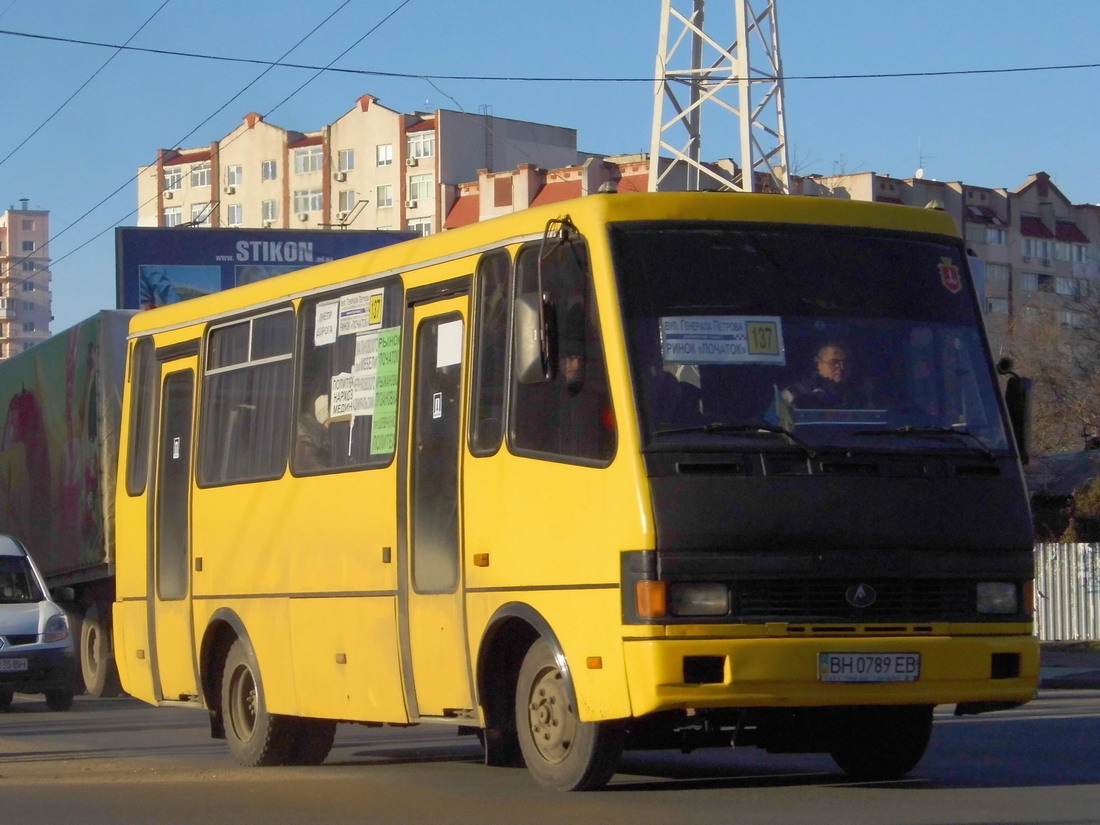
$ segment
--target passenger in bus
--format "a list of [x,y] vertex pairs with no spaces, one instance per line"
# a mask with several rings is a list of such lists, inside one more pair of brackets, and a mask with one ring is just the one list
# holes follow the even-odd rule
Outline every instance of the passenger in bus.
[[795,382],[783,391],[783,399],[796,408],[807,409],[870,409],[876,407],[872,385],[869,377],[859,375],[853,360],[851,348],[844,342],[833,339],[825,342],[818,349],[814,359],[814,371],[806,377]]
[[307,403],[300,412],[298,420],[298,430],[295,444],[294,459],[294,468],[298,471],[310,472],[328,468],[330,464],[330,438],[328,430],[328,415],[329,407],[327,394],[322,394],[313,399],[312,403]]

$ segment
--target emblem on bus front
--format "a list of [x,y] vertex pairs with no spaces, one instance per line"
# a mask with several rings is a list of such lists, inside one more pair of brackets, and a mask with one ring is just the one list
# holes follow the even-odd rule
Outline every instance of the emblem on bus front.
[[877,599],[877,594],[874,588],[867,584],[859,583],[861,584],[852,585],[847,588],[845,595],[847,602],[851,605],[858,608],[865,608],[874,604]]

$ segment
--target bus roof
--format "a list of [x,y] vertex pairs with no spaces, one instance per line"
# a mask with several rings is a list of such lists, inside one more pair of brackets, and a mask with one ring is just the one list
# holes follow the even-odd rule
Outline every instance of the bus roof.
[[[401,271],[421,264],[541,235],[549,220],[567,215],[584,231],[584,224],[635,221],[725,221],[859,227],[960,237],[954,218],[942,211],[888,204],[817,197],[723,192],[669,192],[665,193],[602,193],[524,210],[422,238],[413,239],[228,290],[139,313],[130,322],[131,335],[188,324],[241,308],[276,302],[329,285],[332,280],[331,267],[339,267],[344,279]],[[348,263],[357,271],[349,276]]]

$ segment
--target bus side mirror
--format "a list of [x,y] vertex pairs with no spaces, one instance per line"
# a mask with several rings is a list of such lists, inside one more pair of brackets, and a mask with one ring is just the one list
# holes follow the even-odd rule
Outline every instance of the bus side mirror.
[[1032,409],[1032,380],[1018,375],[1013,371],[1011,359],[1004,358],[997,364],[998,374],[1009,376],[1005,389],[1005,401],[1021,461],[1025,465],[1029,462],[1031,437]]
[[535,293],[528,293],[517,297],[514,304],[514,364],[517,381],[523,384],[543,383],[554,378],[556,339],[553,321],[554,313],[552,305]]

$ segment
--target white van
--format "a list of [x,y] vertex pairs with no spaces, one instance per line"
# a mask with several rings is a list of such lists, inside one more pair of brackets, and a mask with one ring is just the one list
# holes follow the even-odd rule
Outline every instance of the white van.
[[[24,546],[12,537],[0,534],[0,710],[10,709],[14,693],[44,693],[49,709],[57,711],[69,710],[73,702],[76,675],[73,643],[66,614],[52,599],[43,579]],[[63,601],[73,599],[72,588],[58,588],[55,595]]]

